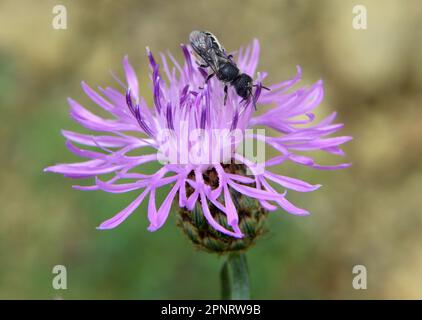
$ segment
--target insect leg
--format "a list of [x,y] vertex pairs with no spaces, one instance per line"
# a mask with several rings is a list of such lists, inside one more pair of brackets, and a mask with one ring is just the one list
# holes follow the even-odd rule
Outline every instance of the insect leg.
[[213,73],[209,74],[205,82],[205,83],[209,83],[208,82],[215,74],[216,73]]
[[[208,75],[206,79],[205,84],[207,84],[210,79],[216,74],[214,73],[212,73]],[[204,89],[204,87],[199,87],[200,90]]]
[[203,68],[208,68],[209,66],[209,64],[205,63],[201,61],[201,62],[197,60],[195,60],[195,64],[196,63],[198,67]]
[[256,112],[257,108],[256,105],[257,99],[256,95],[253,95],[252,90],[251,88],[249,91],[249,95],[251,96],[253,105]]
[[228,94],[228,87],[227,83],[224,87],[224,95],[225,93],[224,98],[224,105],[226,105],[227,98]]

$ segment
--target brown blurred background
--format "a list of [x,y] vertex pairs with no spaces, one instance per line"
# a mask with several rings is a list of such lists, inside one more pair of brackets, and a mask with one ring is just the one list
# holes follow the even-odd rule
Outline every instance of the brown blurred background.
[[[78,85],[82,79],[94,86],[114,85],[109,69],[122,76],[121,59],[127,53],[141,78],[142,94],[151,102],[144,47],[148,45],[154,52],[170,50],[180,59],[179,46],[193,29],[208,29],[217,34],[226,47],[233,50],[257,37],[261,43],[262,52],[259,69],[270,71],[268,84],[294,76],[296,64],[303,66],[303,84],[310,84],[320,78],[324,79],[326,94],[319,111],[324,115],[337,109],[340,121],[346,124],[343,134],[352,135],[355,139],[345,147],[347,161],[353,162],[353,167],[342,171],[322,172],[291,166],[279,169],[285,174],[325,186],[312,194],[292,194],[289,199],[313,212],[310,217],[294,217],[280,211],[271,214],[268,225],[269,232],[248,254],[254,299],[312,298],[339,298],[356,299],[379,298],[422,298],[421,210],[422,170],[422,125],[422,4],[419,0],[313,1],[309,0],[233,1],[21,1],[3,0],[0,4],[0,167],[0,298],[115,298],[120,299],[219,298],[218,270],[222,260],[215,256],[194,251],[170,218],[162,230],[152,234],[146,231],[147,221],[144,205],[120,227],[111,231],[97,231],[94,227],[126,206],[134,196],[82,192],[71,189],[72,181],[42,172],[42,168],[53,163],[76,160],[66,151],[59,129],[79,129],[68,117],[66,98],[70,96],[88,106],[92,106]],[[65,264],[68,274],[68,290],[56,291],[51,286],[53,265]],[[355,290],[352,286],[352,267],[358,264],[366,265],[368,273],[368,290]],[[352,29],[353,5],[364,4],[368,11],[368,30]],[[57,3],[67,7],[67,30],[52,29],[53,8]],[[332,164],[343,159],[318,155],[318,161]]]

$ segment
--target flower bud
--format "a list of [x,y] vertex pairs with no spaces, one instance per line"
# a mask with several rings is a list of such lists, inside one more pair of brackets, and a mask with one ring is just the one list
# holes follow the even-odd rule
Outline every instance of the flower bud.
[[[238,251],[242,251],[247,249],[254,244],[257,238],[264,233],[265,229],[264,224],[267,216],[267,212],[260,204],[258,200],[244,195],[229,187],[230,194],[237,211],[239,219],[239,227],[243,235],[243,238],[236,238],[222,233],[214,229],[206,220],[202,211],[200,200],[198,200],[192,212],[185,208],[180,208],[177,217],[177,224],[183,231],[191,242],[200,250],[222,254]],[[210,211],[214,219],[225,228],[230,229],[227,220],[226,214],[219,209],[211,202],[207,200]],[[221,164],[226,172],[246,176],[246,169],[243,164]],[[203,178],[206,183],[214,189],[218,185],[218,176],[214,169],[203,172]],[[186,184],[186,195],[189,196],[194,191]],[[217,200],[224,206],[224,196],[221,194]],[[191,178],[194,179],[193,172]]]

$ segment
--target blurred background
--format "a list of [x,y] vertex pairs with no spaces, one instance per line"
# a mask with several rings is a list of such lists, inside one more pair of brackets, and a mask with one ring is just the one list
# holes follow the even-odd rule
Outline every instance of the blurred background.
[[[296,65],[302,65],[304,77],[301,85],[310,85],[321,77],[325,84],[325,100],[318,109],[322,116],[337,109],[340,122],[347,124],[341,133],[356,138],[345,146],[346,159],[318,155],[317,159],[326,165],[351,160],[353,167],[340,171],[315,171],[296,166],[282,166],[278,172],[325,186],[318,191],[307,194],[290,194],[290,200],[312,212],[309,217],[295,217],[281,211],[271,213],[267,224],[269,232],[248,253],[253,299],[309,298],[316,299],[422,298],[421,210],[422,168],[422,119],[422,3],[417,0],[364,1],[312,0],[226,1],[81,1],[21,1],[2,0],[0,9],[0,298],[127,299],[219,299],[219,269],[223,258],[194,250],[171,218],[161,230],[155,233],[148,233],[145,204],[117,229],[97,232],[96,226],[122,209],[135,197],[134,193],[117,195],[71,190],[72,181],[58,175],[42,173],[44,166],[76,160],[66,149],[59,129],[80,130],[69,118],[66,97],[72,97],[88,107],[94,106],[79,87],[82,79],[94,86],[114,85],[109,69],[122,76],[121,60],[126,53],[139,74],[145,100],[151,101],[145,45],[155,52],[170,50],[180,59],[179,44],[186,41],[191,29],[205,29],[213,31],[229,50],[234,50],[258,37],[262,49],[259,70],[270,72],[267,84],[293,77]],[[67,290],[57,291],[52,288],[52,267],[59,264],[67,266]],[[365,5],[368,11],[367,30],[356,30],[352,27],[353,7],[358,4]],[[352,268],[359,264],[366,266],[368,274],[368,290],[354,290]],[[53,6],[63,4],[67,10],[67,30],[52,29]]]

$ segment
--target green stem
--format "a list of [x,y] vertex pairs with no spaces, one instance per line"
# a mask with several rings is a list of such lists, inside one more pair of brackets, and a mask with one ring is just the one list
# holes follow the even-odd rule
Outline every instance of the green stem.
[[249,278],[246,257],[244,253],[230,253],[227,258],[222,267],[221,274],[222,295],[222,299],[227,300],[246,300],[250,299],[249,284]]

